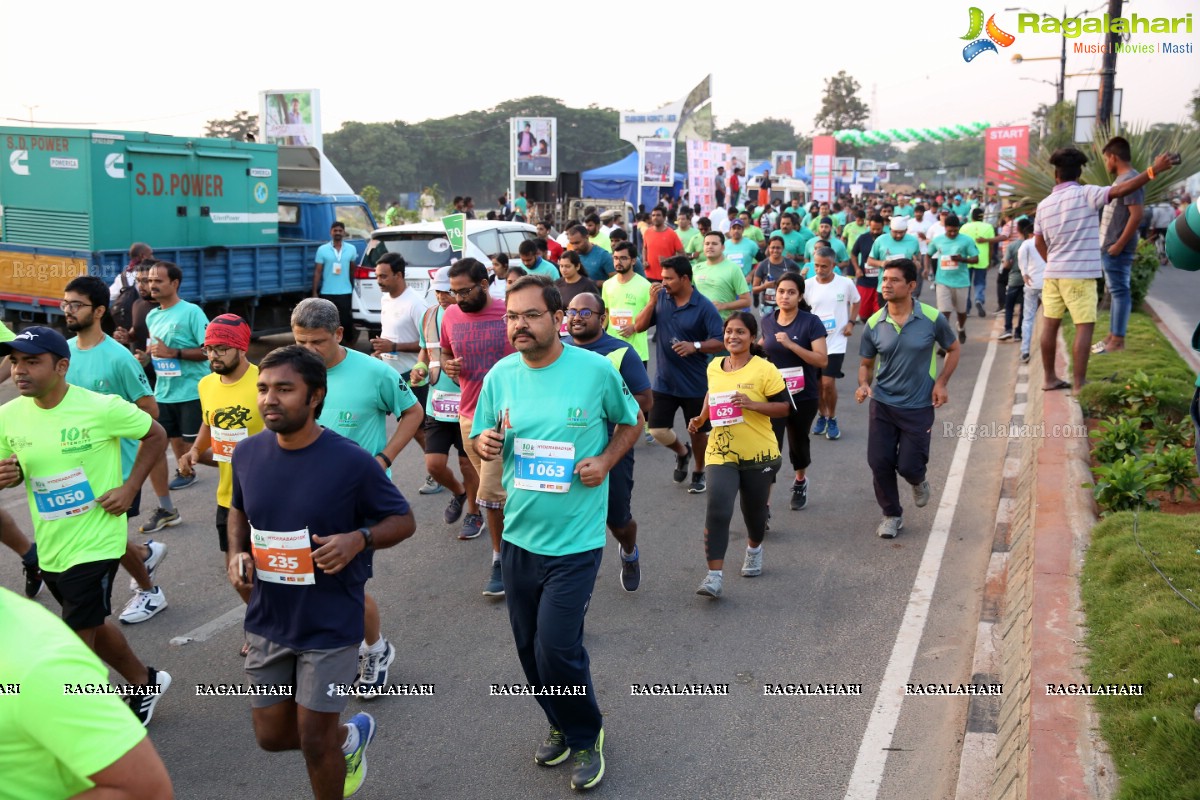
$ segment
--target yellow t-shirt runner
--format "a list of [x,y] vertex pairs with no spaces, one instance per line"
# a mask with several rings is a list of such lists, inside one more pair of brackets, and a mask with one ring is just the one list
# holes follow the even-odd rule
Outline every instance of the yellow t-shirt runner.
[[773,396],[786,391],[785,382],[777,367],[759,356],[754,356],[744,367],[732,372],[725,372],[722,367],[723,358],[714,358],[707,369],[709,418],[712,427],[705,456],[706,466],[731,465],[741,469],[765,468],[776,464],[782,459],[769,417],[755,411],[734,408],[728,404],[729,396],[738,391],[754,402],[765,402]]
[[15,454],[22,469],[37,544],[40,568],[48,572],[62,572],[78,564],[121,558],[126,548],[126,515],[110,515],[95,500],[123,483],[119,438],[142,439],[152,424],[151,416],[118,396],[102,395],[71,385],[60,403],[52,409],[41,409],[32,397],[19,397],[0,407],[0,460]]
[[210,427],[213,457],[218,466],[219,480],[216,497],[219,507],[227,508],[231,507],[232,489],[232,469],[230,461],[233,449],[241,441],[262,431],[264,426],[257,404],[257,380],[259,373],[257,365],[249,364],[246,373],[234,384],[224,384],[219,374],[211,374],[201,379],[198,386],[203,415],[203,422]]

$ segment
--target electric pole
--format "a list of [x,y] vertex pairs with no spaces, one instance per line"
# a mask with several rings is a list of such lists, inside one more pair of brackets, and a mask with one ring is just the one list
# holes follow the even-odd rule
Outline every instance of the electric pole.
[[[1118,132],[1113,129],[1112,124],[1117,54],[1116,46],[1121,40],[1121,34],[1109,32],[1106,37],[1106,50],[1103,56],[1099,92],[1096,125],[1104,127],[1110,137]],[[1122,10],[1122,0],[1109,0],[1108,13],[1110,20],[1120,17]]]

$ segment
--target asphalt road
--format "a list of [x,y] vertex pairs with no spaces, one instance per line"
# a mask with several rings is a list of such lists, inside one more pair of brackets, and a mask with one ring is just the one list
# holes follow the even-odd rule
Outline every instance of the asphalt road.
[[[963,360],[950,385],[951,403],[937,413],[930,468],[933,500],[926,509],[914,509],[905,492],[906,531],[892,542],[874,536],[879,517],[866,460],[866,407],[853,404],[855,355],[841,384],[841,441],[814,441],[809,509],[788,511],[785,480],[775,493],[762,577],[744,580],[738,574],[745,527],[735,518],[723,599],[715,602],[693,594],[705,570],[701,534],[706,500],[671,482],[672,457],[661,447],[638,443],[634,506],[641,533],[643,587],[630,595],[619,587],[617,550],[610,538],[588,617],[586,641],[606,726],[607,775],[594,795],[615,798],[845,798],[855,763],[880,756],[879,748],[860,750],[911,594],[920,636],[908,679],[918,683],[968,681],[1006,441],[972,441],[957,497],[942,497],[959,437],[944,435],[943,423],[961,424],[978,381],[986,381],[978,422],[1007,422],[1016,370],[1016,345],[995,345],[995,362],[981,375],[995,319],[971,318]],[[412,539],[378,556],[370,589],[382,607],[385,633],[399,648],[390,682],[435,684],[434,696],[351,701],[350,710],[369,709],[380,723],[362,798],[418,797],[505,800],[568,796],[569,766],[539,769],[531,757],[547,726],[532,698],[488,696],[491,683],[522,682],[503,603],[480,596],[490,561],[487,537],[462,543],[440,517],[449,495],[417,495],[424,472],[415,446],[395,461],[395,480],[414,506],[419,528]],[[239,600],[226,581],[212,523],[216,474],[207,470],[195,486],[174,494],[185,523],[158,535],[171,549],[158,574],[170,604],[157,618],[123,629],[142,659],[173,674],[174,684],[159,704],[150,732],[181,798],[308,797],[307,777],[299,753],[267,754],[255,746],[247,699],[196,697],[196,683],[243,683]],[[855,797],[952,798],[966,709],[964,697],[906,698],[895,726],[887,729],[883,782]],[[912,590],[939,503],[953,513],[934,593]],[[727,697],[632,697],[631,683],[728,683]],[[858,697],[764,697],[764,683],[862,684]],[[20,563],[7,552],[0,568],[0,585],[21,591]],[[0,499],[28,531],[31,525],[22,494],[9,490]],[[287,336],[255,343],[254,361]],[[126,582],[121,576],[113,605],[124,603]],[[11,382],[0,386],[0,401],[14,397]],[[170,640],[190,634],[201,640],[178,646]],[[39,601],[58,611],[45,591]]]

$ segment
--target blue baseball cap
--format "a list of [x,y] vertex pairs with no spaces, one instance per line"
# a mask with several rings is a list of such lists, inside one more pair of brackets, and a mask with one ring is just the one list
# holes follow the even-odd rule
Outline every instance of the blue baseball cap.
[[66,340],[59,332],[51,328],[42,326],[31,326],[20,333],[11,341],[0,343],[0,356],[10,355],[14,351],[35,355],[43,353],[52,353],[61,358],[70,358],[70,350]]

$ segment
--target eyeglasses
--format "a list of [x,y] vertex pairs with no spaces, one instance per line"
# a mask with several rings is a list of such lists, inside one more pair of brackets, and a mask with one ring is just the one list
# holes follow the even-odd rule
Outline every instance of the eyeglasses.
[[202,348],[205,355],[210,356],[214,355],[220,358],[224,358],[232,348],[231,346],[208,346],[206,345]]
[[91,308],[95,305],[76,301],[65,301],[60,303],[60,309],[65,312],[74,313],[78,312],[82,308]]
[[450,289],[449,294],[460,299],[468,297],[481,285],[477,284],[467,289],[456,290]]
[[526,322],[533,323],[549,313],[548,311],[531,310],[524,312],[507,312],[505,316],[506,322],[513,323],[523,318]]
[[578,316],[582,319],[588,319],[594,315],[599,316],[599,312],[594,312],[593,310],[584,308],[585,309],[567,309],[565,313],[568,317],[574,317]]

